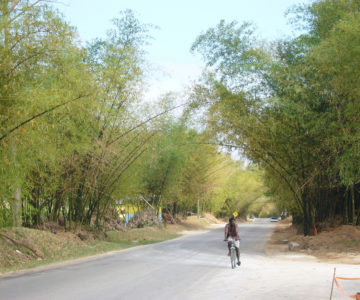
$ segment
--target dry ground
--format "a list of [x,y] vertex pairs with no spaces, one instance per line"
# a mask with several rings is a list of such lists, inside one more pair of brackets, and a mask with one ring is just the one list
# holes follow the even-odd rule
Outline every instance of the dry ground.
[[291,224],[291,220],[286,220],[278,221],[267,245],[267,254],[270,256],[274,256],[283,255],[291,253],[288,246],[288,242],[295,242],[300,245],[299,249],[293,252],[309,255],[309,258],[315,258],[319,261],[343,264],[360,264],[360,231],[359,227],[348,225],[343,225],[335,228],[329,231],[320,232],[317,236],[309,236],[305,237],[301,234],[298,234],[296,229]]

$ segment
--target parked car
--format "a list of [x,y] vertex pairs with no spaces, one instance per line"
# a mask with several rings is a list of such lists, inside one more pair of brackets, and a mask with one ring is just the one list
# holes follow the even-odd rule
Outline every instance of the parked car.
[[255,221],[255,218],[252,214],[250,217],[249,215],[248,221],[252,222]]
[[280,218],[276,217],[272,217],[270,220],[271,222],[275,222],[279,221]]

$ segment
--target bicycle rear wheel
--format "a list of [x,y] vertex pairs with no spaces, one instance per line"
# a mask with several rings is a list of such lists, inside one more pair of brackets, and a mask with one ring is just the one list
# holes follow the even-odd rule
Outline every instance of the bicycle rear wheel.
[[234,247],[231,247],[230,252],[231,266],[233,270],[236,266],[236,252]]

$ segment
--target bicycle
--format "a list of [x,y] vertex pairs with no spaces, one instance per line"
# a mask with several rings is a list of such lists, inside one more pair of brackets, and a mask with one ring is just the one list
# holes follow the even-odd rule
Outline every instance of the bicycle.
[[[231,268],[233,269],[236,268],[236,258],[237,260],[236,252],[236,248],[235,243],[240,241],[235,241],[234,239],[230,237],[227,241],[227,242],[231,242],[230,253]],[[240,250],[241,249],[237,250],[240,251]],[[239,265],[240,267],[240,264]]]

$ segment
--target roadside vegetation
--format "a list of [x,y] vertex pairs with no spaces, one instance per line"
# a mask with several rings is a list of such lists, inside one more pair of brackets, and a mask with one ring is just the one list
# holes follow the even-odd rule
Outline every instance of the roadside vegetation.
[[195,216],[180,220],[175,224],[171,224],[156,226],[150,226],[142,228],[133,228],[121,231],[117,230],[111,230],[103,232],[96,231],[91,228],[79,228],[70,232],[65,232],[63,228],[55,223],[51,224],[51,230],[44,230],[22,227],[14,229],[6,228],[0,229],[0,274],[56,263],[77,259],[83,257],[97,255],[112,251],[169,240],[180,236],[184,231],[204,229],[213,224],[221,222],[207,213],[204,217],[198,218]]
[[[224,149],[220,149],[209,132],[193,119],[188,98],[169,93],[150,102],[145,98],[147,81],[151,73],[146,57],[146,46],[151,40],[151,31],[156,29],[153,25],[140,23],[133,11],[125,10],[114,16],[111,27],[105,36],[82,45],[75,28],[65,22],[60,13],[53,8],[51,1],[5,0],[0,3],[0,266],[1,270],[13,270],[164,240],[178,236],[180,230],[199,226],[190,224],[194,214],[203,216],[208,212],[221,217],[230,215],[234,212],[245,218],[250,208],[254,214],[271,214],[255,203],[270,201],[265,195],[261,177],[263,172],[257,167],[232,158]],[[124,207],[131,208],[135,216],[126,224]],[[142,217],[144,211],[150,211],[152,216]]]
[[[258,38],[253,24],[220,21],[218,25],[198,36],[191,50],[202,55],[207,66],[202,78],[181,96],[169,93],[151,102],[145,101],[147,79],[152,74],[146,59],[146,46],[151,40],[151,31],[157,29],[153,25],[140,23],[133,11],[125,10],[116,15],[106,36],[82,45],[75,31],[51,5],[50,1],[5,0],[0,5],[0,241],[4,246],[41,260],[52,259],[60,254],[48,254],[41,244],[32,249],[32,244],[38,234],[49,234],[49,245],[58,243],[54,231],[74,234],[86,227],[94,240],[83,249],[62,247],[65,257],[128,246],[135,240],[145,243],[169,238],[156,235],[159,224],[137,223],[136,228],[129,230],[120,214],[123,205],[128,205],[138,212],[151,209],[156,219],[171,223],[195,214],[211,213],[217,217],[229,217],[235,212],[244,220],[249,214],[261,217],[279,216],[281,212],[292,216],[292,221],[306,237],[341,224],[356,226],[360,224],[360,168],[359,161],[360,112],[359,93],[360,29],[359,0],[320,0],[292,8],[288,14],[297,31],[297,35],[276,41],[264,41]],[[148,241],[134,238],[143,231],[154,233]],[[233,159],[234,149],[244,160]],[[86,236],[76,235],[84,242]]]
[[254,24],[222,21],[199,36],[192,46],[193,51],[202,55],[209,71],[194,89],[194,105],[207,112],[207,128],[217,136],[219,143],[230,148],[240,149],[244,155],[263,171],[268,194],[282,211],[287,211],[293,218],[293,223],[301,229],[304,235],[313,235],[325,228],[345,224],[360,225],[360,161],[359,156],[360,116],[359,35],[360,17],[358,0],[319,0],[290,8],[288,15],[296,30],[296,35],[271,42],[258,39]]
[[41,228],[49,222],[60,223],[66,231],[73,230],[80,226],[91,226],[101,231],[107,218],[116,218],[122,205],[129,205],[138,211],[150,207],[171,219],[177,215],[186,216],[188,212],[230,215],[235,211],[245,216],[250,202],[264,197],[261,181],[261,172],[258,168],[246,166],[240,161],[235,161],[225,151],[221,151],[207,131],[200,128],[191,117],[187,108],[189,100],[176,95],[168,94],[155,100],[150,104],[143,99],[146,89],[146,78],[151,75],[146,59],[146,46],[151,40],[151,30],[155,30],[151,24],[142,24],[131,10],[122,11],[112,22],[113,26],[103,39],[98,38],[83,46],[78,39],[76,30],[65,22],[60,14],[46,1],[5,0],[1,2],[0,27],[1,42],[0,55],[0,227],[15,227]]

